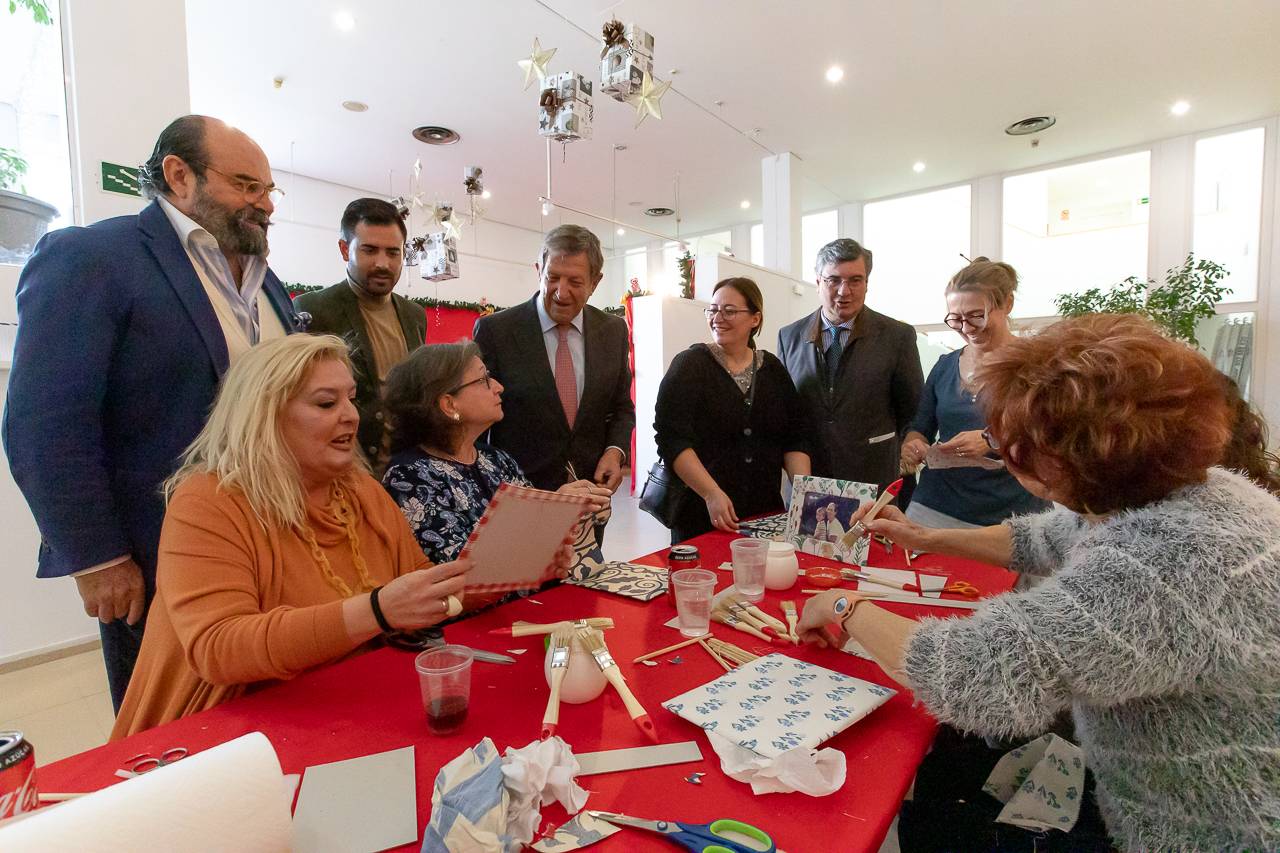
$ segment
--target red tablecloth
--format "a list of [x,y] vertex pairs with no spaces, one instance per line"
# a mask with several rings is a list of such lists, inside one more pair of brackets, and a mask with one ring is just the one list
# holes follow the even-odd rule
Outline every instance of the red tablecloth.
[[[631,664],[633,657],[681,641],[678,631],[663,626],[675,613],[663,598],[648,604],[567,585],[448,627],[447,640],[489,650],[527,649],[514,666],[474,664],[470,713],[462,730],[448,737],[427,734],[412,654],[386,648],[330,665],[206,711],[40,768],[37,781],[42,791],[92,791],[120,781],[112,774],[131,756],[182,745],[195,753],[251,731],[263,731],[274,745],[285,773],[300,773],[308,766],[411,745],[416,747],[419,825],[428,823],[433,784],[438,768],[487,735],[500,747],[523,746],[538,737],[548,690],[543,674],[543,638],[503,639],[486,632],[517,620],[541,622],[598,615],[613,617],[617,626],[605,636],[625,676],[658,727],[661,741],[697,740],[705,757],[702,762],[586,777],[581,782],[592,792],[587,808],[701,822],[728,816],[763,827],[788,852],[877,850],[931,741],[936,724],[903,689],[890,702],[825,744],[846,752],[848,776],[844,788],[829,797],[813,798],[800,794],[752,795],[749,786],[726,778],[702,730],[662,709],[660,702],[708,681],[724,671],[697,647],[685,648],[679,666],[663,659],[657,668]],[[601,699],[582,705],[562,705],[558,732],[578,753],[648,744],[629,718],[611,687]],[[988,594],[1010,589],[1016,576],[1002,569],[952,558],[925,556],[914,563],[970,582]],[[841,652],[789,645],[773,649],[876,683],[896,686],[875,664]],[[728,560],[730,535],[714,533],[695,539],[709,568]],[[759,654],[769,651],[767,643],[713,622],[713,634]],[[786,593],[767,592],[764,607],[780,617],[779,601],[790,598],[802,608],[804,578]],[[638,835],[626,829],[594,847],[602,851],[638,849]],[[903,567],[901,548],[888,558],[876,544],[870,563],[890,567]],[[907,605],[884,605],[907,616],[953,612]],[[545,829],[566,819],[555,805],[544,810]],[[683,780],[696,770],[706,771],[699,787]],[[662,565],[665,550],[637,561]],[[823,564],[820,558],[800,554],[802,566]],[[730,572],[719,572],[719,588],[731,583]]]

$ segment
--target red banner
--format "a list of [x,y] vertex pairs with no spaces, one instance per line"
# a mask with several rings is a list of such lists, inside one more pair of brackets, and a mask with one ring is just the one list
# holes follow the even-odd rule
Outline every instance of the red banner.
[[438,307],[425,308],[427,322],[426,331],[426,340],[427,344],[450,343],[471,339],[474,325],[481,313],[469,309]]

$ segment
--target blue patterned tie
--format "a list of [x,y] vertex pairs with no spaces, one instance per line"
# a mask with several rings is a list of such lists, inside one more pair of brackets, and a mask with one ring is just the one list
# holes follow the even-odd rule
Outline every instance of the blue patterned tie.
[[840,338],[841,329],[833,326],[830,330],[832,337],[832,341],[825,353],[828,383],[829,387],[833,388],[843,349]]

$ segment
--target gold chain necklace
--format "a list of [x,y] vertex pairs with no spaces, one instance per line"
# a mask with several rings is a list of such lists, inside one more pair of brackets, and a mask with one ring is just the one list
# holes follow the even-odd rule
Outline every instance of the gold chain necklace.
[[344,528],[351,550],[360,585],[359,589],[354,592],[344,580],[337,575],[327,557],[320,547],[310,526],[305,524],[301,531],[324,578],[345,599],[357,593],[368,592],[376,586],[369,574],[367,565],[360,551],[359,539],[354,511],[343,488],[335,482],[331,487],[330,506]]

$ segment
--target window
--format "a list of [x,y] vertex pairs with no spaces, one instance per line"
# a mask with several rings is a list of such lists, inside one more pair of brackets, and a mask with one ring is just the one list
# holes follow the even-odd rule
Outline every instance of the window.
[[1150,151],[1142,152],[1006,178],[1003,184],[1003,259],[1018,270],[1020,283],[1013,315],[1017,317],[1051,316],[1057,313],[1052,299],[1058,294],[1110,286],[1132,275],[1147,277]]
[[810,280],[814,277],[812,273],[818,251],[825,245],[838,238],[838,211],[832,210],[803,216],[801,222],[801,259],[800,266],[802,279]]
[[1246,401],[1250,398],[1251,373],[1254,348],[1255,314],[1251,312],[1242,313],[1218,314],[1197,324],[1196,334],[1201,350],[1207,354],[1217,369],[1235,381]]
[[[49,24],[38,24],[29,10],[20,4],[13,12],[0,7],[0,122],[0,149],[8,149],[27,162],[26,171],[12,190],[32,196],[57,208],[58,214],[49,227],[53,229],[71,224],[73,211],[70,157],[66,118],[66,98],[58,4],[52,3],[53,22]],[[26,258],[1,259],[21,262]]]
[[757,266],[764,266],[764,245],[763,224],[759,223],[751,226],[750,233],[750,263]]
[[727,253],[731,251],[731,232],[723,231],[691,238],[687,240],[690,250],[695,257],[702,254],[711,252],[722,253]]
[[1233,289],[1224,297],[1223,302],[1254,301],[1257,297],[1258,259],[1264,150],[1264,129],[1262,127],[1200,139],[1195,148],[1193,251],[1198,258],[1215,261],[1227,267],[1229,275],[1225,282]]
[[873,254],[873,268],[866,301],[874,309],[910,324],[938,324],[946,312],[943,291],[949,278],[965,264],[964,256],[970,256],[971,186],[966,185],[952,188],[866,204],[863,211],[864,244]]

